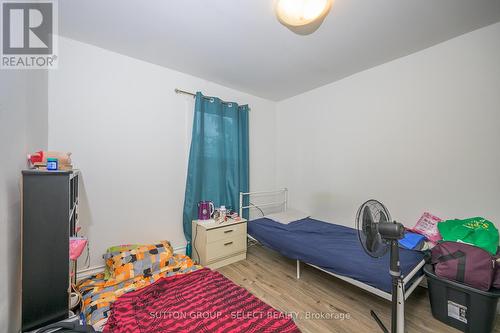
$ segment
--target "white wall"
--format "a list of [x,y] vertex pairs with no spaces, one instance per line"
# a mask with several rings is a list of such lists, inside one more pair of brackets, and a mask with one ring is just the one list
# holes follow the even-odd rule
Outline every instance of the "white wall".
[[424,210],[445,218],[456,218],[482,215],[500,225],[500,148],[500,24],[495,24],[448,41],[430,48],[283,101],[278,103],[277,128],[277,186],[289,186],[291,205],[307,210],[315,216],[333,222],[353,226],[355,211],[364,200],[375,198],[385,202],[394,217],[407,225],[413,225]]
[[185,246],[185,241],[182,230],[182,213],[191,127],[194,105],[192,97],[173,93],[175,88],[193,91],[201,90],[204,94],[218,96],[224,99],[250,105],[250,172],[251,188],[274,188],[275,172],[274,158],[275,146],[275,103],[208,82],[201,79],[66,38],[60,38],[59,43],[59,68],[49,74],[49,147],[53,150],[72,151],[74,165],[82,170],[83,179],[81,219],[85,234],[89,237],[91,246],[91,267],[102,264],[101,254],[111,245],[169,239],[175,247]]
[[40,70],[0,70],[0,155],[2,159],[0,166],[0,306],[0,332],[17,332],[20,328],[20,255],[21,251],[20,234],[20,182],[21,170],[26,168],[26,153],[47,148],[47,72]]

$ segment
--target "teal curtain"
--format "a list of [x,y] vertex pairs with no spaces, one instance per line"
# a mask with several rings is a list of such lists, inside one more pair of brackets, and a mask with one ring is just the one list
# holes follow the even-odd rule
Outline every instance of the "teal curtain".
[[239,106],[235,103],[222,102],[219,98],[204,96],[198,91],[195,98],[195,106],[194,117],[184,204],[183,219],[184,234],[188,242],[188,253],[191,240],[191,226],[192,220],[197,218],[197,205],[199,201],[209,200],[214,202],[215,208],[223,205],[235,211],[239,211],[239,192],[249,192],[249,110],[248,105]]

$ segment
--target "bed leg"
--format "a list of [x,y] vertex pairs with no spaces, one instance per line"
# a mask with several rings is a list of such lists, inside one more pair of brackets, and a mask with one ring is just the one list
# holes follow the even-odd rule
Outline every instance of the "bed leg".
[[400,279],[398,283],[397,296],[397,329],[396,333],[405,333],[405,305],[404,286],[403,281]]
[[296,263],[297,275],[297,279],[300,279],[300,262],[297,258]]

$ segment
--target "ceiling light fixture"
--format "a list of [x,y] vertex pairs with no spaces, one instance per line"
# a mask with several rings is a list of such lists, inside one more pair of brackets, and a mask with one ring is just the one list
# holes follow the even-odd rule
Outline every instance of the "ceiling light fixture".
[[333,0],[275,0],[275,12],[278,19],[282,24],[297,34],[306,35],[310,34],[317,30],[329,12],[332,6]]

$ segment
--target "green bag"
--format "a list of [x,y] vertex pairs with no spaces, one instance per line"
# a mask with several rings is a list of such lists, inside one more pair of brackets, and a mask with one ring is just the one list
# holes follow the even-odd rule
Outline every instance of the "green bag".
[[497,254],[497,250],[499,243],[499,234],[497,229],[493,223],[481,217],[472,218],[461,220],[448,220],[438,223],[438,228],[444,241],[462,242],[479,247],[489,252],[493,255]]

